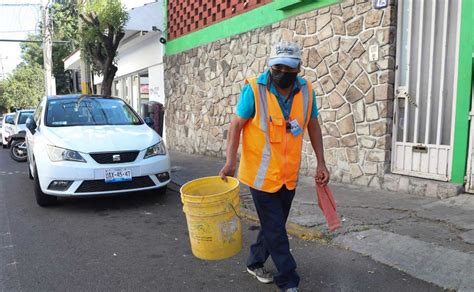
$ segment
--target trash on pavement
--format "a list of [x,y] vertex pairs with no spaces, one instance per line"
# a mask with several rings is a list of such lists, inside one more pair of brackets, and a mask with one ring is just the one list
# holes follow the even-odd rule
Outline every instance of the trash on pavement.
[[355,237],[360,240],[367,238],[366,237],[368,236],[360,234]]

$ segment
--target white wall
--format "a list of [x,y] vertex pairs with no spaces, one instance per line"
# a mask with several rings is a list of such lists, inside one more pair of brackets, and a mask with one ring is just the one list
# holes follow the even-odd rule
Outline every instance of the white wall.
[[148,33],[147,35],[131,41],[122,45],[119,49],[117,58],[118,70],[116,76],[116,78],[156,65],[163,63],[163,45],[159,41],[160,33]]
[[164,105],[165,103],[164,80],[164,64],[160,64],[149,68],[148,73],[149,71],[149,97],[150,101],[155,101],[160,103]]

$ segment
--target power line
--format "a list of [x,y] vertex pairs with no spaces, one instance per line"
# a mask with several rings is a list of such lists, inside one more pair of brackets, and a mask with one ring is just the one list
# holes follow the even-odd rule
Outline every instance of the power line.
[[41,4],[33,3],[22,3],[24,4],[17,3],[7,4],[9,3],[5,4],[0,4],[0,8],[2,6],[7,7],[24,6],[42,6]]
[[0,58],[1,72],[1,76],[2,80],[5,80],[5,72],[3,60],[5,60],[9,58],[7,57],[3,57],[0,53]]
[[34,30],[20,30],[4,31],[0,31],[0,34],[7,33],[17,33],[32,32],[36,32],[36,29],[32,29]]
[[[27,43],[43,43],[43,41],[41,40],[28,40],[10,39],[0,39],[0,42],[10,42]],[[51,41],[54,43],[70,43],[73,41],[63,41],[60,40],[56,41]]]
[[[33,33],[37,31],[37,26],[39,19],[39,15],[41,8],[40,4],[1,4],[0,2],[0,10],[5,17],[1,21],[2,32],[0,29],[0,33]],[[18,16],[28,17],[36,23],[33,23],[34,27],[30,26],[29,25],[25,27],[25,22],[21,22],[20,19],[23,18]]]

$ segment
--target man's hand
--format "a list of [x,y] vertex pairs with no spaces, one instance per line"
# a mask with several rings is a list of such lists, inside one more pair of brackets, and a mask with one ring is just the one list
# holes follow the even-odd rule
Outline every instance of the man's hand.
[[315,179],[316,183],[323,186],[327,185],[328,182],[330,177],[329,172],[325,164],[318,164],[316,172]]
[[219,175],[221,178],[223,180],[227,182],[227,176],[234,176],[236,168],[236,167],[234,164],[233,166],[227,163],[226,163],[219,173]]

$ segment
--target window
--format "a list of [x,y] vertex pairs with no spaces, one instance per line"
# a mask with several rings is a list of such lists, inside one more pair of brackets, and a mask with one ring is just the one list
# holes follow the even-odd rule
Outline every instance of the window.
[[111,125],[139,125],[143,124],[142,120],[136,114],[122,99],[109,98],[81,97],[79,98],[55,99],[47,101],[46,126],[51,127],[82,126]]
[[139,88],[140,86],[139,104],[140,114],[143,116],[147,115],[146,111],[145,113],[143,107],[144,104],[148,104],[149,100],[149,77],[148,72],[139,75]]
[[40,125],[40,120],[43,109],[43,103],[40,103],[37,108],[34,114],[34,119],[37,125]]
[[34,112],[32,111],[28,112],[20,112],[19,118],[18,120],[18,124],[26,124],[27,119],[32,116]]
[[7,115],[5,118],[5,124],[12,124],[14,123],[14,119],[15,115]]

